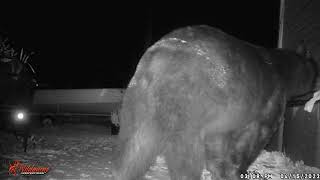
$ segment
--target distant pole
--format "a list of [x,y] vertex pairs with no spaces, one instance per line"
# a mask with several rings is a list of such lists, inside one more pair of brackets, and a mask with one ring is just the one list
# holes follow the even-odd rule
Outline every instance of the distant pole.
[[279,27],[278,42],[278,48],[283,48],[283,39],[284,23],[284,18],[285,4],[285,0],[280,0],[280,8],[279,23]]
[[[283,39],[284,21],[284,16],[285,4],[285,0],[280,0],[280,7],[279,24],[279,31],[278,44],[278,48],[283,48]],[[284,117],[283,115],[282,119],[278,132],[278,141],[277,148],[279,152],[282,152],[283,148],[283,144],[284,126]]]

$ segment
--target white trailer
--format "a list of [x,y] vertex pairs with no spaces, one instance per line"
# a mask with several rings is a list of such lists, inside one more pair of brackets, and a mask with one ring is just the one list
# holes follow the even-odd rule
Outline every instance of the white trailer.
[[55,119],[59,117],[67,117],[71,119],[75,117],[85,116],[94,117],[106,117],[111,120],[111,115],[119,109],[121,105],[123,95],[125,90],[123,89],[49,89],[45,90],[36,90],[34,95],[33,104],[33,111],[34,113],[43,117]]

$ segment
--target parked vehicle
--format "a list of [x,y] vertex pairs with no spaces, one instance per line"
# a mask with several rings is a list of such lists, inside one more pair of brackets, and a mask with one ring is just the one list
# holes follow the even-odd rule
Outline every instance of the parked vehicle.
[[111,123],[111,130],[113,134],[117,134],[118,124],[112,120],[112,114],[118,111],[121,105],[122,98],[124,93],[124,89],[47,89],[45,90],[36,90],[34,96],[33,103],[33,107],[32,111],[39,117],[44,125],[49,122],[56,123],[61,123],[67,121],[95,121],[95,117],[99,122],[102,119],[108,123]]

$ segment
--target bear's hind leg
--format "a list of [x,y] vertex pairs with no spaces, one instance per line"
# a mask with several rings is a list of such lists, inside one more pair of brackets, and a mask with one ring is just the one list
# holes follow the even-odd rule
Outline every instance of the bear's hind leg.
[[194,137],[189,139],[185,136],[183,137],[178,137],[171,139],[168,143],[164,154],[168,168],[171,180],[200,180],[204,162],[204,150],[203,145],[200,140]]
[[163,146],[163,142],[162,135],[151,121],[145,121],[129,138],[123,145],[124,145],[120,151],[120,155],[113,173],[115,177],[115,180],[141,180],[142,178],[153,162],[155,157],[159,154]]
[[230,150],[229,141],[227,136],[223,135],[218,135],[214,136],[209,137],[211,138],[206,138],[205,146],[206,164],[206,169],[212,173],[213,179],[218,180],[236,180],[240,179],[239,172],[239,165],[232,161],[229,154]]

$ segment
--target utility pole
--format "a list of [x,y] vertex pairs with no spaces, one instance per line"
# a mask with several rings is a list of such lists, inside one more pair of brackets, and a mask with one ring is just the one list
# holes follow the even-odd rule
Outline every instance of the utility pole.
[[284,18],[285,4],[285,0],[280,0],[280,8],[279,23],[279,27],[278,42],[278,48],[283,48],[283,39],[284,23]]
[[[284,22],[284,18],[285,4],[285,0],[280,0],[280,7],[279,24],[279,29],[278,44],[278,48],[283,48],[283,38]],[[282,152],[283,148],[283,144],[284,126],[284,116],[281,116],[282,120],[278,131],[278,139],[277,148],[279,152]]]

